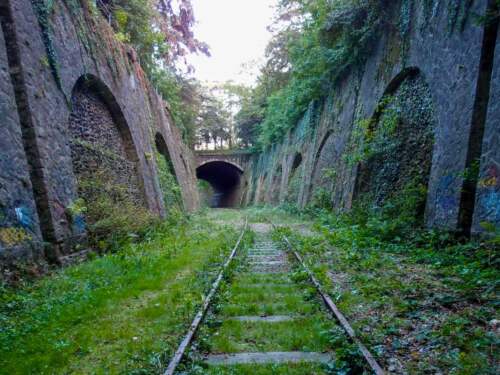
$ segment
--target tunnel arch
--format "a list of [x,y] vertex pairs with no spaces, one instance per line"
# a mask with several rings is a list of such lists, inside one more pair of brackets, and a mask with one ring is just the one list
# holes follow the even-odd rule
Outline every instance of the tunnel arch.
[[197,178],[208,182],[213,189],[213,194],[209,203],[211,207],[235,207],[239,205],[239,196],[241,192],[240,188],[242,179],[243,171],[237,164],[231,162],[218,160],[214,160],[205,162],[199,165],[196,170],[196,174]]
[[[97,197],[107,197],[116,204],[127,203],[145,210],[146,202],[142,176],[139,165],[139,160],[130,129],[121,109],[110,89],[98,78],[92,75],[87,74],[80,77],[73,87],[71,99],[71,111],[68,122],[68,133],[73,169],[78,188],[78,197],[84,199],[87,204],[96,201]],[[77,220],[75,225],[81,230],[83,220]],[[73,231],[75,226],[73,219]]]
[[215,160],[211,160],[205,161],[199,164],[197,168],[199,168],[209,163],[217,162],[229,164],[238,170],[243,174],[244,173],[244,169],[238,164],[231,161],[219,159],[213,159]]

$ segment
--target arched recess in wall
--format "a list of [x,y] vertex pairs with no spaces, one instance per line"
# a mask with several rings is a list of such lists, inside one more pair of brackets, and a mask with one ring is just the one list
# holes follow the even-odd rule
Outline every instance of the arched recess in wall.
[[317,199],[319,195],[323,195],[327,193],[332,193],[335,175],[335,171],[332,165],[335,163],[338,156],[337,148],[335,142],[335,138],[332,134],[333,130],[328,130],[326,134],[325,134],[315,155],[312,174],[309,196],[313,201]]
[[240,203],[241,191],[241,180],[244,173],[236,164],[222,160],[210,160],[210,161],[203,163],[197,167],[196,172],[197,178],[207,182],[211,185],[213,194],[209,199],[209,205],[212,207],[236,207]]
[[416,199],[415,216],[423,220],[425,208],[426,192],[430,174],[432,159],[434,133],[436,124],[433,101],[430,89],[419,69],[415,68],[407,68],[394,78],[388,86],[373,116],[369,121],[365,132],[363,161],[359,164],[354,194],[354,200],[366,200],[376,206],[381,206],[388,200],[400,197],[409,201],[405,196],[410,193]]
[[272,182],[270,188],[271,189],[270,194],[270,203],[279,203],[279,197],[281,188],[282,172],[282,164],[279,164],[276,168],[272,176]]
[[[107,86],[97,78],[91,75],[84,75],[78,79],[73,89],[71,102],[72,108],[68,125],[73,168],[77,180],[79,197],[84,199],[87,203],[95,205],[106,200],[110,205],[114,204],[123,208],[129,206],[145,209],[145,198],[142,178],[139,169],[139,161],[130,130],[123,114],[113,95]],[[91,222],[99,219],[88,212],[87,219]]]
[[180,189],[177,175],[166,143],[164,138],[160,133],[156,133],[155,137],[156,157],[156,162],[157,162],[160,185],[164,202],[165,208],[168,211],[173,208],[181,209],[183,204],[180,194]]
[[257,204],[262,203],[266,201],[266,195],[267,191],[266,190],[268,179],[268,174],[266,171],[263,175],[259,178],[258,191],[256,198],[256,202]]
[[299,193],[300,189],[301,179],[301,173],[298,173],[301,166],[303,158],[301,152],[296,152],[292,161],[291,167],[288,180],[287,190],[286,201],[290,203],[297,203]]

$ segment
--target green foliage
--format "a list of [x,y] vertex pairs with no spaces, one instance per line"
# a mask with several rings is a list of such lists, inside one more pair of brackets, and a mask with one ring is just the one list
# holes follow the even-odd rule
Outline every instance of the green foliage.
[[380,28],[386,4],[382,1],[354,1],[348,0],[326,1],[299,1],[292,0],[280,2],[278,18],[291,20],[275,38],[286,40],[275,49],[284,49],[286,63],[280,65],[277,71],[263,70],[260,85],[264,85],[268,76],[274,77],[281,73],[281,84],[267,92],[268,99],[265,105],[265,117],[260,126],[259,142],[260,146],[266,146],[279,139],[298,122],[312,100],[323,98],[338,78],[348,70],[360,65],[368,55]]
[[196,123],[199,107],[199,96],[197,92],[197,83],[186,79],[171,69],[167,69],[153,68],[150,73],[150,78],[153,84],[164,99],[168,102],[169,108],[169,113],[171,114],[176,125],[181,131],[183,139],[189,144],[193,145],[195,141]]
[[160,57],[160,52],[167,48],[164,44],[165,37],[160,30],[154,28],[156,14],[153,0],[112,0],[109,4],[113,20],[112,24],[119,39],[124,42],[131,44],[139,55],[141,64],[146,72],[151,72],[154,68],[156,63],[154,59]]
[[105,171],[101,171],[90,177],[86,177],[79,180],[79,189],[83,198],[77,202],[77,206],[80,211],[85,211],[85,218],[88,225],[88,236],[91,246],[102,251],[109,250],[116,250],[127,242],[141,236],[149,226],[158,219],[132,195],[127,186],[117,183],[108,177]]
[[37,17],[39,25],[41,29],[43,42],[47,53],[47,59],[42,63],[48,65],[59,88],[62,87],[57,56],[53,43],[52,27],[50,19],[54,8],[54,0],[32,0],[33,8]]
[[[222,263],[227,257],[238,236],[238,232],[226,226],[218,226],[203,217],[177,217],[150,227],[140,242],[126,244],[116,252],[92,259],[84,263],[59,270],[33,283],[27,283],[15,289],[0,284],[0,368],[2,373],[17,374],[33,373],[42,374],[67,373],[160,373],[191,323]],[[249,243],[246,237],[243,244]]]
[[392,105],[395,100],[392,96],[386,96],[381,101],[378,106],[377,112],[379,113],[378,122],[371,118],[358,120],[354,125],[348,147],[349,151],[343,156],[348,165],[353,166],[361,162],[369,160],[373,156],[378,153],[382,153],[393,140],[397,129],[401,121],[401,116],[398,108]]
[[67,210],[71,217],[74,218],[81,215],[85,214],[87,211],[86,203],[84,199],[80,198],[78,198],[70,204],[67,208]]
[[[483,241],[465,241],[443,231],[425,229],[417,216],[426,192],[417,186],[410,186],[386,201],[383,206],[377,207],[361,201],[350,212],[342,213],[310,208],[308,214],[316,220],[316,231],[301,236],[297,230],[279,230],[286,234],[351,323],[361,339],[378,358],[385,369],[397,358],[409,373],[448,371],[459,374],[483,373],[495,374],[499,355],[492,349],[497,343],[495,331],[498,300],[498,248],[498,228],[485,223],[483,227],[490,232],[490,238]],[[341,360],[333,365],[334,371],[342,371],[343,365]]]
[[165,207],[168,213],[175,211],[182,211],[183,207],[181,193],[181,189],[178,183],[172,163],[163,155],[158,152],[155,153],[161,189],[162,190]]

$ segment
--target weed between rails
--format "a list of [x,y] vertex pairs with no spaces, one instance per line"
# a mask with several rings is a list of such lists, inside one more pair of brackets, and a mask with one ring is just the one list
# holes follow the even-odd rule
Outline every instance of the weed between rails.
[[[240,254],[232,273],[221,288],[194,342],[181,370],[189,374],[314,374],[364,373],[364,361],[356,346],[350,343],[345,333],[334,321],[324,307],[314,287],[310,284],[306,274],[295,264],[292,272],[288,273],[266,274],[252,273],[244,254]],[[299,363],[256,365],[210,366],[203,361],[206,354],[257,352],[290,352],[292,351],[315,352],[333,352],[335,360],[328,364]],[[282,315],[293,317],[290,321],[268,323],[260,321],[245,322],[233,319],[239,316],[271,316]]]

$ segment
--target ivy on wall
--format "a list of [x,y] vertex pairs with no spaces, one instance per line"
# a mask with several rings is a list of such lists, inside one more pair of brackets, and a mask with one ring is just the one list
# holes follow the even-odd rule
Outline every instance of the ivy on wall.
[[33,8],[37,17],[47,55],[46,60],[41,61],[43,65],[48,65],[60,90],[62,87],[57,56],[54,46],[52,26],[50,18],[53,12],[55,0],[32,0]]
[[165,156],[158,152],[155,153],[155,158],[158,170],[158,174],[166,211],[168,212],[173,211],[181,211],[183,207],[181,195],[181,190],[174,172],[173,166],[170,161]]
[[433,104],[429,89],[419,74],[407,77],[393,94],[383,98],[379,105],[378,112],[372,119],[362,121],[360,128],[363,132],[364,139],[358,150],[358,154],[355,160],[361,163],[359,173],[357,187],[357,196],[369,196],[374,205],[381,206],[387,200],[412,185],[417,190],[426,189],[429,177],[433,149],[435,121]]

